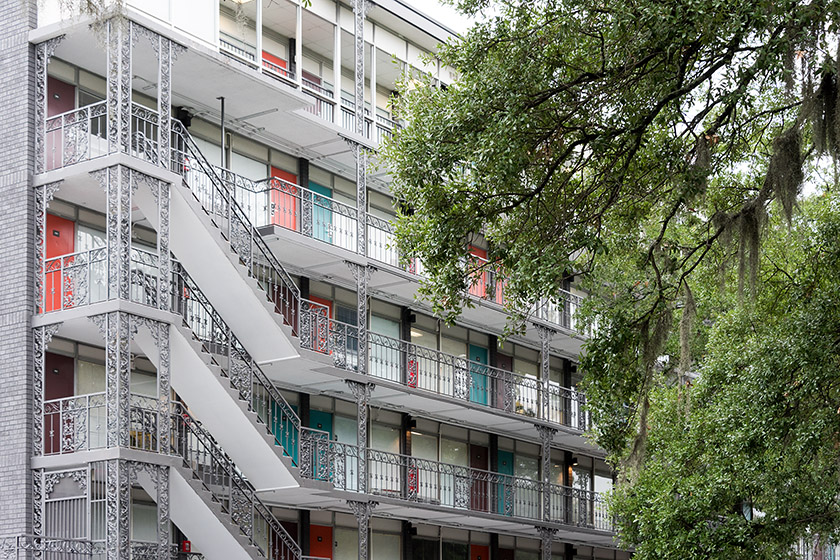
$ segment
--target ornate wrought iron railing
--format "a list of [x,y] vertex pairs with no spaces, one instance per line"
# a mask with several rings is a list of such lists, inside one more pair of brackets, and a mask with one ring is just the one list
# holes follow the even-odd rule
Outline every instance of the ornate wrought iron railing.
[[579,318],[579,314],[583,301],[583,297],[572,293],[566,290],[560,290],[556,298],[544,298],[536,303],[531,313],[533,317],[578,333],[589,335],[591,330],[585,326]]
[[108,259],[107,248],[101,247],[46,259],[39,272],[43,275],[40,285],[44,293],[38,295],[39,307],[39,312],[48,312],[74,308],[108,300]]
[[300,307],[300,294],[298,288],[251,222],[248,216],[235,199],[233,193],[200,151],[187,131],[179,121],[172,120],[173,132],[172,153],[170,168],[184,177],[184,182],[222,233],[251,275],[261,286],[267,299],[275,305],[275,309],[292,329],[293,334],[298,335],[298,322]]
[[193,477],[202,483],[238,527],[243,535],[269,560],[300,560],[302,555],[300,548],[271,512],[270,508],[261,501],[253,487],[207,431],[178,403],[174,403],[171,423],[172,433],[170,439],[173,453],[183,459],[183,465],[191,470]]
[[106,447],[107,429],[107,400],[104,392],[100,392],[45,401],[42,409],[44,437],[44,455],[57,455]]
[[[406,501],[536,521],[544,521],[589,528],[609,532],[613,531],[613,524],[601,495],[597,493],[506,474],[372,449],[363,450],[354,445],[331,441],[327,432],[305,429],[301,432],[301,476],[308,479],[330,481],[336,489],[355,492],[364,487],[359,480],[359,463],[363,457],[367,465],[367,493]],[[548,518],[545,518],[545,499],[549,500]]]
[[[105,542],[101,541],[30,535],[19,535],[7,537],[0,537],[0,560],[28,560],[32,558],[40,558],[46,560],[104,560],[107,554]],[[160,560],[158,544],[134,541],[130,543],[131,560]],[[200,553],[179,551],[176,545],[171,545],[170,557],[173,560],[203,560],[204,556]]]
[[56,169],[108,154],[109,150],[107,135],[107,109],[105,101],[96,103],[47,118],[45,132],[45,171]]
[[260,421],[274,438],[276,444],[282,446],[285,454],[297,465],[298,459],[297,452],[300,427],[300,419],[289,404],[252,357],[179,262],[172,260],[172,310],[182,316],[184,323],[220,367],[222,373],[239,393],[239,399],[247,404],[248,408],[255,413]]
[[[43,313],[74,308],[108,300],[109,281],[108,252],[107,247],[97,247],[92,249],[46,259],[39,272],[42,276],[40,284],[42,293],[38,295],[38,312]],[[157,288],[161,281],[160,274],[159,257],[156,252],[133,246],[130,249],[130,281],[129,292],[132,301],[155,307],[160,304]]]

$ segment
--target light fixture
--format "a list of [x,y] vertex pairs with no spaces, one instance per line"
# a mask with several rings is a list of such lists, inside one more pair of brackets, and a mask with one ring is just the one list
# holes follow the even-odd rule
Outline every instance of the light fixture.
[[575,456],[572,457],[571,465],[573,466],[577,466],[578,464],[578,458]]

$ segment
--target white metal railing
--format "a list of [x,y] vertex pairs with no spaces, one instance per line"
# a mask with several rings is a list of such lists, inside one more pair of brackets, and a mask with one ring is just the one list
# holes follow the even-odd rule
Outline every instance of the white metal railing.
[[105,155],[109,153],[107,134],[107,109],[105,101],[96,103],[47,118],[45,124],[45,136],[44,153],[45,170],[49,171]]
[[[545,521],[609,532],[614,532],[613,522],[602,496],[598,493],[497,472],[373,449],[361,449],[354,445],[332,441],[327,433],[312,429],[303,429],[301,435],[301,477],[331,482],[338,490],[357,492],[364,488],[366,493],[411,502],[535,521]],[[361,461],[365,461],[365,469],[359,469]],[[547,519],[544,499],[548,501]],[[366,472],[366,480],[359,479]]]

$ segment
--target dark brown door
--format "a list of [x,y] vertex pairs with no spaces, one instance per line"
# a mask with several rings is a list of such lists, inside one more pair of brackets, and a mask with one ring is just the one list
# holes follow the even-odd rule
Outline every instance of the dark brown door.
[[46,352],[45,356],[44,387],[44,454],[60,453],[63,432],[73,429],[72,418],[62,418],[61,412],[64,407],[60,400],[74,395],[74,358]]
[[[510,412],[514,412],[515,400],[515,388],[508,377],[502,375],[495,380],[498,385],[494,391],[495,397],[497,401],[495,404],[496,408]],[[495,360],[495,367],[501,370],[509,372],[513,370],[513,357],[497,353]]]
[[[473,475],[471,485],[471,509],[481,511],[488,511],[489,504],[488,483],[485,473],[473,471]],[[470,465],[471,469],[476,469],[480,471],[487,471],[489,467],[488,448],[483,446],[475,445],[470,445]]]

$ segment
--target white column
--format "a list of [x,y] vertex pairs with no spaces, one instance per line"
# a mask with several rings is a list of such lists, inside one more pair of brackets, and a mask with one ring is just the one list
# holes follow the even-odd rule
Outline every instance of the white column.
[[342,29],[340,23],[340,5],[336,2],[336,21],[334,43],[333,76],[334,88],[334,95],[335,105],[333,118],[334,122],[337,126],[341,126],[342,122],[341,99],[342,66],[341,47]]
[[376,27],[373,26],[372,36],[371,40],[370,51],[371,60],[370,65],[370,85],[371,93],[370,97],[371,113],[371,118],[372,122],[371,127],[371,140],[377,138],[376,129],[376,89],[377,85],[376,74],[377,70],[376,61],[376,55],[375,36]]
[[262,0],[258,0],[256,10],[256,61],[259,72],[263,71],[262,55],[263,49],[263,4]]
[[298,4],[296,14],[296,40],[295,44],[296,48],[296,52],[294,53],[295,59],[296,81],[300,87],[302,83],[302,65],[303,61],[302,48],[302,26],[303,8],[301,4]]

